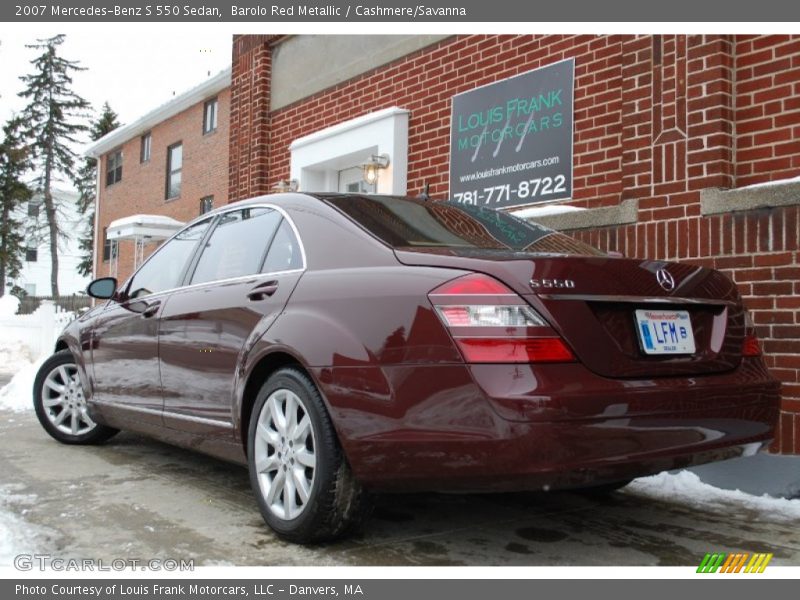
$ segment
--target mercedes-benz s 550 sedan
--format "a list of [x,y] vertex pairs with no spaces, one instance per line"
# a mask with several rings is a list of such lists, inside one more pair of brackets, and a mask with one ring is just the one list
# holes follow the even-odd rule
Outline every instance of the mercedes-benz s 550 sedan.
[[266,196],[226,206],[197,219],[168,240],[123,284],[109,277],[93,281],[87,293],[103,301],[68,325],[36,378],[33,394],[37,415],[46,432],[64,443],[99,443],[125,428],[246,465],[264,519],[281,537],[303,543],[334,539],[350,530],[366,513],[371,491],[498,491],[618,487],[639,476],[755,452],[773,437],[779,402],[779,385],[766,370],[757,339],[734,283],[718,271],[693,265],[609,256],[570,237],[486,207],[398,197],[296,193]]

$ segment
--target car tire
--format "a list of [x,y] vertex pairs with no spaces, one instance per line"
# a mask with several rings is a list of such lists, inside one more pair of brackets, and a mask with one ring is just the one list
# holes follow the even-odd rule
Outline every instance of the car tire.
[[248,460],[251,484],[264,520],[282,539],[301,544],[328,542],[342,537],[356,529],[368,515],[371,503],[368,495],[353,475],[342,450],[325,405],[315,385],[306,374],[295,368],[287,367],[276,371],[263,385],[255,401],[248,429]]
[[35,378],[33,389],[33,403],[38,420],[47,433],[56,440],[65,444],[98,444],[104,442],[116,434],[118,430],[96,423],[88,414],[85,396],[75,360],[69,350],[61,350],[50,357],[42,364]]

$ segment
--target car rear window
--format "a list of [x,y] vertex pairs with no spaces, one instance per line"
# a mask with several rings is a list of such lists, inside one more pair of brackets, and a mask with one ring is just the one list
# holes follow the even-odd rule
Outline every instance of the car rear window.
[[452,202],[431,201],[385,196],[332,196],[323,198],[384,243],[395,248],[428,247],[471,249],[506,250],[525,252],[586,255],[604,255],[601,251],[580,241],[542,226],[487,207],[468,205]]

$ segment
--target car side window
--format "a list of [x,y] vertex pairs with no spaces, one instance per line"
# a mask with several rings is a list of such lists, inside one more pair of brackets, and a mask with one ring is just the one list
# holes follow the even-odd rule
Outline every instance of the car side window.
[[161,291],[178,287],[185,267],[194,250],[208,228],[211,221],[210,217],[187,228],[161,246],[149,260],[134,275],[128,288],[128,298],[141,298]]
[[235,210],[225,213],[221,216],[204,247],[191,280],[193,284],[248,275],[258,273],[266,248],[282,218],[279,212],[269,208],[258,207]]
[[273,240],[263,266],[260,272],[265,273],[299,269],[303,267],[303,261],[299,242],[296,237],[293,230],[288,221],[284,218]]

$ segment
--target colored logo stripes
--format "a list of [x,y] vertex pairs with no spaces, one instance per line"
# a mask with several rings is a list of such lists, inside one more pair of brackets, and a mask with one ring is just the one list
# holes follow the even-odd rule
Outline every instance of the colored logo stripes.
[[737,573],[741,572],[746,573],[763,573],[773,556],[773,553],[733,553],[729,554],[723,553],[706,553],[696,572],[701,573]]

